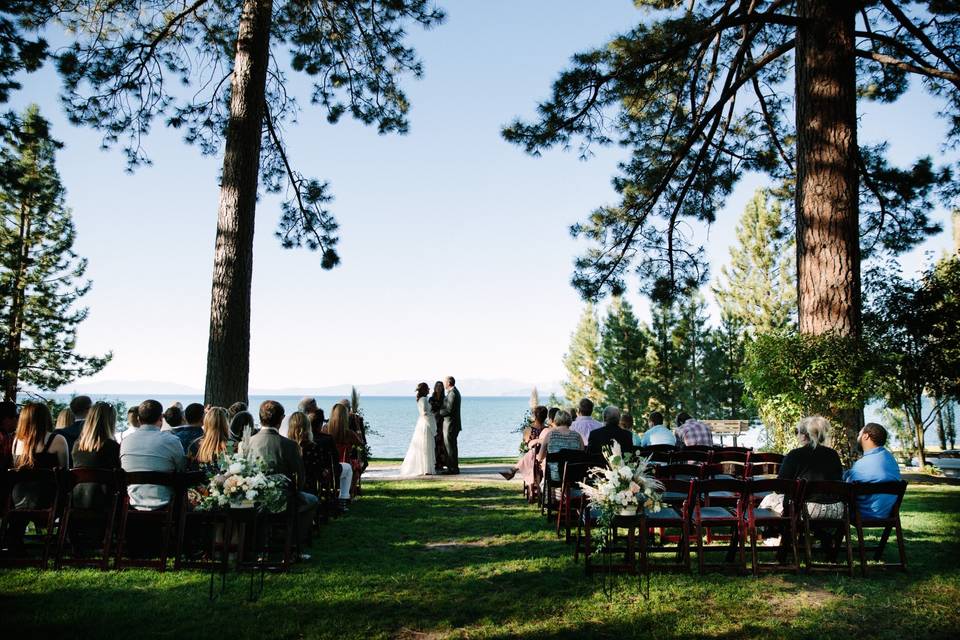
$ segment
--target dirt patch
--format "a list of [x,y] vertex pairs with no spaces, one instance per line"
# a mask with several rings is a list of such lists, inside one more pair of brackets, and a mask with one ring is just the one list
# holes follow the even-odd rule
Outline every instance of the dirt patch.
[[[782,612],[786,616],[795,616],[805,610],[819,609],[839,599],[837,595],[825,589],[801,584],[802,585],[789,585],[794,587],[785,593],[770,595],[768,601],[774,611]],[[779,585],[788,586],[786,581],[778,579]]]
[[391,637],[395,640],[438,640],[446,636],[444,633],[432,631],[425,631],[423,632],[405,628],[402,628]]
[[444,551],[446,552],[469,548],[482,548],[490,546],[490,541],[481,540],[480,541],[460,542],[451,541],[447,542],[439,542],[427,543],[421,546],[424,550],[439,551]]

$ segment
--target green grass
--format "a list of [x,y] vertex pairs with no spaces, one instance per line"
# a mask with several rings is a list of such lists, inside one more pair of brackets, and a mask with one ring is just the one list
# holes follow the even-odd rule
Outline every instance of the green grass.
[[[459,458],[460,465],[480,464],[489,465],[514,465],[517,461],[518,456],[510,457],[479,457]],[[391,466],[397,466],[402,463],[403,458],[372,458],[368,465],[372,468]]]
[[556,539],[541,517],[521,500],[513,485],[452,482],[371,483],[347,516],[323,528],[311,551],[313,558],[290,575],[269,575],[260,601],[247,603],[244,577],[230,576],[226,595],[212,603],[206,599],[207,576],[192,572],[159,574],[137,570],[103,573],[90,570],[0,572],[0,624],[4,637],[133,637],[314,638],[566,637],[805,638],[953,638],[960,623],[960,539],[960,488],[953,486],[911,486],[905,504],[910,573],[875,571],[868,577],[768,575],[759,579],[721,575],[653,575],[649,601],[643,598],[635,579],[617,579],[612,598],[604,596],[600,578],[589,579],[572,559],[571,548]]

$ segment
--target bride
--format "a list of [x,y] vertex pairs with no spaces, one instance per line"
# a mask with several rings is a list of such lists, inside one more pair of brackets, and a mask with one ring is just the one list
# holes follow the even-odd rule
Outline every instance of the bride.
[[398,474],[402,477],[412,477],[426,475],[433,475],[435,471],[435,438],[437,430],[436,422],[428,404],[429,386],[425,383],[420,383],[416,390],[419,415],[409,447]]

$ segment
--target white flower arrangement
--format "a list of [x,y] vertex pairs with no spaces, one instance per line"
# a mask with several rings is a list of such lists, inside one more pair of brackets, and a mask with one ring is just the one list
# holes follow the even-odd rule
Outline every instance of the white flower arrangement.
[[653,477],[652,468],[648,458],[639,457],[630,452],[623,452],[619,443],[615,441],[612,445],[603,449],[603,456],[607,462],[608,468],[594,467],[589,472],[590,481],[579,484],[590,506],[598,512],[598,527],[603,534],[601,541],[606,540],[612,530],[616,515],[634,513],[641,508],[657,513],[662,507],[661,499],[664,488],[662,484]]
[[211,477],[208,486],[197,492],[195,499],[195,507],[200,510],[209,510],[231,508],[254,507],[272,512],[282,511],[286,506],[286,496],[289,480],[282,474],[268,474],[261,460],[254,460],[240,453],[231,455],[222,455],[218,462],[219,473]]

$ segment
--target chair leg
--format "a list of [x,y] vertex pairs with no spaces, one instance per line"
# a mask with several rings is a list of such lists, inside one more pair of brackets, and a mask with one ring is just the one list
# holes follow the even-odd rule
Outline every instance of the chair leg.
[[860,563],[860,571],[862,577],[866,577],[866,558],[864,537],[862,524],[857,520],[855,523],[855,528],[857,532],[858,546],[858,552]]
[[757,529],[755,524],[749,525],[751,549],[752,561],[752,570],[754,577],[759,577],[759,569],[757,547]]
[[701,523],[697,521],[696,528],[698,559],[698,567],[700,575],[705,574],[705,565],[703,547],[703,529]]
[[[70,508],[68,507],[64,512],[60,527],[58,538],[58,541],[54,566],[56,570],[61,570],[63,565],[63,553],[66,542],[66,534],[69,528]],[[74,548],[74,555],[76,552]]]
[[903,572],[907,572],[907,564],[905,547],[901,524],[898,516],[895,530],[900,561],[900,568]]
[[892,529],[892,526],[885,527],[879,543],[874,555],[874,561],[881,561],[883,556],[883,552],[887,543],[890,534]]
[[[802,519],[804,526],[804,550],[806,567],[808,571],[812,571],[812,559],[811,536],[809,518],[803,514]],[[805,510],[805,506],[801,507]]]
[[853,565],[853,559],[852,544],[850,532],[850,524],[849,519],[845,519],[842,533],[846,539],[846,544],[848,575],[852,577],[854,572]]
[[795,516],[790,519],[788,530],[790,537],[790,544],[793,556],[794,563],[793,567],[795,575],[799,575],[800,571],[800,563],[798,545],[799,542]]

